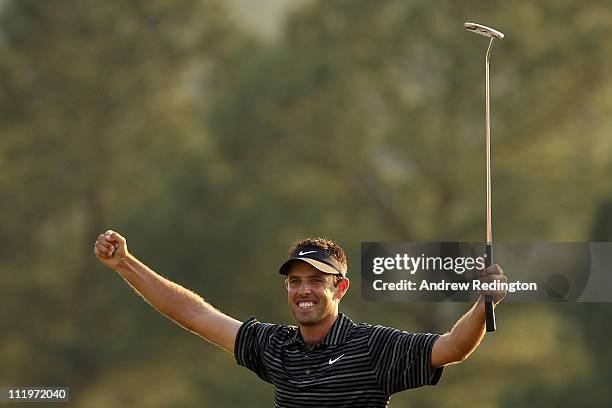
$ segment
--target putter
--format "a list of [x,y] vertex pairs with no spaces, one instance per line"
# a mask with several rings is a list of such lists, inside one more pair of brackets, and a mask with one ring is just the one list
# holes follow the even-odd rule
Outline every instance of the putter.
[[[495,38],[500,39],[504,38],[504,34],[496,30],[486,26],[469,22],[465,22],[464,26],[466,30],[482,35],[490,39],[485,58],[485,145],[486,167],[486,244],[485,267],[491,266],[493,262],[491,216],[491,154],[490,131],[490,113],[489,90],[489,63],[492,46]],[[492,301],[492,296],[485,294],[485,305],[486,327],[486,332],[492,332],[496,330],[495,316]]]

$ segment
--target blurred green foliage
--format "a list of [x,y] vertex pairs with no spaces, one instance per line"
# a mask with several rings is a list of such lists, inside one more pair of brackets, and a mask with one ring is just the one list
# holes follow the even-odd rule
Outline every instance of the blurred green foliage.
[[[110,227],[126,235],[131,251],[158,272],[194,291],[239,320],[254,314],[261,320],[291,323],[277,269],[291,241],[309,235],[333,237],[346,249],[351,263],[352,291],[341,307],[353,320],[375,322],[409,330],[446,331],[468,305],[373,304],[360,299],[359,260],[360,241],[479,241],[484,233],[484,170],[482,138],[484,40],[463,31],[463,21],[483,22],[507,34],[492,50],[493,207],[495,240],[611,241],[612,101],[612,7],[608,1],[551,0],[536,2],[298,1],[272,41],[258,37],[235,13],[257,14],[256,4],[207,0],[145,1],[4,0],[0,10],[0,243],[0,385],[68,385],[75,406],[212,407],[271,406],[272,390],[222,352],[160,317],[113,273],[97,264],[91,249],[96,236]],[[606,377],[612,358],[607,346],[612,309],[607,305],[507,305],[498,308],[499,329],[466,363],[447,369],[441,385],[394,395],[391,406],[439,407],[606,406],[612,399]]]

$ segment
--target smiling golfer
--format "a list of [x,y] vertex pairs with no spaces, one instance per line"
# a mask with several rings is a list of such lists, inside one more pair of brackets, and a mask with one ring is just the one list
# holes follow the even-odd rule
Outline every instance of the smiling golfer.
[[[434,385],[439,381],[444,366],[465,360],[479,344],[485,332],[484,294],[491,295],[496,305],[506,294],[502,291],[483,292],[480,299],[454,326],[450,332],[442,335],[411,333],[392,328],[355,323],[338,311],[340,301],[349,289],[346,255],[341,248],[327,239],[307,239],[296,242],[290,250],[288,259],[280,268],[279,273],[285,276],[289,305],[299,327],[264,323],[252,318],[242,323],[220,312],[196,294],[158,275],[128,252],[125,238],[110,230],[97,237],[93,250],[100,262],[116,271],[158,311],[182,326],[234,354],[237,362],[274,386],[275,407],[387,407],[391,394],[425,385]],[[480,278],[482,282],[507,281],[501,268],[494,265],[484,271]]]

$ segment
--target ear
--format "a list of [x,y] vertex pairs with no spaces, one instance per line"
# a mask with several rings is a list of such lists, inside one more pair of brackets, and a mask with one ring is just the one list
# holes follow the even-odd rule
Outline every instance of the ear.
[[350,285],[350,281],[349,279],[345,277],[338,283],[337,288],[337,296],[339,300],[345,295]]

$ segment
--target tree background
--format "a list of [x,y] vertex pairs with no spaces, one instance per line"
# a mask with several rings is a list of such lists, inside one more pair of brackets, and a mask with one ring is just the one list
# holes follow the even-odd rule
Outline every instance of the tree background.
[[[413,331],[446,331],[469,305],[463,304],[367,303],[360,297],[359,261],[361,241],[478,241],[483,239],[483,60],[487,41],[463,31],[463,21],[481,22],[502,30],[507,37],[495,45],[491,64],[494,234],[498,241],[612,241],[612,190],[608,181],[612,168],[612,4],[603,0],[548,0],[536,2],[308,0],[205,0],[145,1],[5,0],[0,3],[0,316],[0,386],[70,385],[73,406],[212,407],[271,406],[273,389],[233,362],[233,358],[158,315],[117,276],[97,263],[91,249],[97,235],[110,227],[126,235],[131,251],[156,271],[197,292],[226,313],[243,320],[254,314],[262,321],[291,323],[281,280],[275,272],[291,242],[305,236],[330,236],[347,249],[352,287],[340,308],[354,320],[379,323]],[[391,406],[439,407],[608,406],[612,397],[607,379],[612,354],[607,346],[612,308],[606,304],[505,304],[497,309],[500,331],[487,337],[477,352],[461,365],[447,368],[440,385],[393,395]]]

